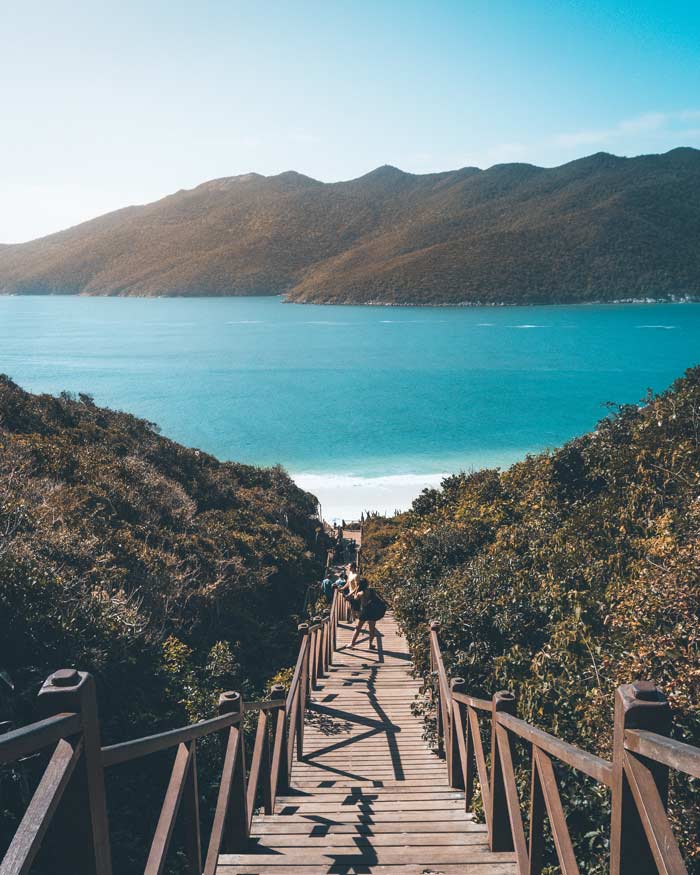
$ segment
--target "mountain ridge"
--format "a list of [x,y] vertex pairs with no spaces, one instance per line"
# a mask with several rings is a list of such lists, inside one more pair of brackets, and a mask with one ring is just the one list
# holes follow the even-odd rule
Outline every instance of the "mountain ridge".
[[299,302],[426,304],[550,303],[637,298],[697,297],[700,290],[700,150],[680,146],[664,154],[627,158],[599,152],[550,169],[526,163],[500,163],[484,170],[472,167],[427,174],[412,174],[385,164],[355,179],[328,183],[291,170],[268,177],[253,173],[210,180],[148,204],[128,206],[37,240],[0,246],[0,293],[172,296],[279,294]]

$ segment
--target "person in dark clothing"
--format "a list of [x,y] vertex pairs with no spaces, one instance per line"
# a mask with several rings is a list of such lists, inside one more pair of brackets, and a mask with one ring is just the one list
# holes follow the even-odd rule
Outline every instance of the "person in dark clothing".
[[360,578],[357,585],[356,598],[359,608],[359,616],[350,647],[354,646],[366,621],[369,629],[369,649],[375,649],[374,641],[377,637],[376,624],[386,613],[387,605],[374,589],[370,585],[366,578]]

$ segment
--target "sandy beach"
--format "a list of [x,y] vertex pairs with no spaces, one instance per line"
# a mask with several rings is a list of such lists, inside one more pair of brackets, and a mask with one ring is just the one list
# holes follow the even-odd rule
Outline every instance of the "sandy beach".
[[446,472],[434,474],[404,474],[369,477],[346,475],[293,474],[293,478],[300,486],[317,496],[321,505],[324,518],[331,522],[343,519],[357,519],[363,511],[377,511],[383,515],[392,515],[395,510],[406,510],[423,489],[439,487],[443,479],[450,474]]

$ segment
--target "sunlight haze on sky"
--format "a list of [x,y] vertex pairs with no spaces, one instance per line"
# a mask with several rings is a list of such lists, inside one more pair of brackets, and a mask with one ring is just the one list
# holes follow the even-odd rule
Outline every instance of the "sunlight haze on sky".
[[2,4],[0,68],[0,243],[18,242],[46,234],[122,206],[150,201],[212,178],[254,171],[271,175],[291,168],[325,181],[353,178],[387,162],[416,173],[521,160],[551,166],[600,150],[625,155],[664,151],[679,145],[700,146],[700,2],[527,1],[477,2],[367,0],[308,2],[131,2],[42,1]]

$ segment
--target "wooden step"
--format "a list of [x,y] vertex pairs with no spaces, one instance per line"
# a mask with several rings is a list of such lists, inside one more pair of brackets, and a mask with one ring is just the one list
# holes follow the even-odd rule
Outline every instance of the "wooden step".
[[407,864],[406,863],[430,866],[441,863],[463,864],[472,863],[513,862],[514,854],[492,854],[483,838],[478,845],[454,846],[445,846],[438,844],[406,848],[387,847],[348,849],[340,848],[336,850],[330,849],[326,852],[312,848],[290,848],[281,853],[222,854],[219,859],[221,865],[232,865],[254,867],[251,871],[257,871],[257,866],[280,866],[292,864],[306,867],[316,865],[333,866],[336,871],[340,867]]
[[[487,860],[477,859],[470,863],[452,864],[440,864],[439,868],[427,867],[423,864],[379,865],[364,866],[359,871],[376,875],[515,875],[517,870],[513,862],[494,862],[491,854]],[[352,868],[340,868],[324,863],[318,865],[308,864],[288,865],[219,865],[216,872],[220,875],[308,875],[336,875],[336,873],[353,873],[359,870]]]
[[315,850],[345,848],[412,847],[435,846],[437,840],[442,847],[485,845],[485,835],[481,832],[463,832],[440,835],[438,841],[434,832],[393,832],[369,835],[332,833],[319,830],[315,833],[286,835],[280,834],[266,834],[255,841],[255,845],[251,847],[251,851],[264,853],[266,848],[275,853],[287,848],[309,848]]
[[410,835],[421,832],[433,834],[438,832],[487,834],[485,824],[478,824],[468,818],[449,821],[385,821],[370,824],[358,823],[321,823],[308,820],[302,821],[292,821],[289,817],[281,821],[269,816],[254,817],[254,831],[257,836],[276,835],[346,835],[367,836],[397,833]]
[[333,823],[376,824],[388,822],[428,822],[437,821],[444,822],[456,820],[464,823],[472,817],[462,809],[444,810],[386,811],[363,812],[354,808],[333,813],[332,816],[302,812],[290,813],[286,815],[276,814],[268,817],[276,823],[291,823],[298,822],[306,824],[312,823],[327,824]]

